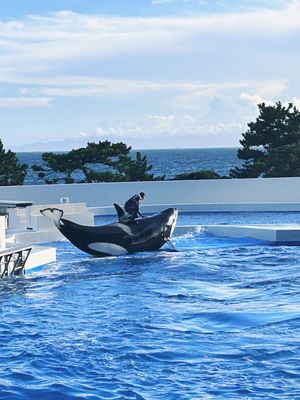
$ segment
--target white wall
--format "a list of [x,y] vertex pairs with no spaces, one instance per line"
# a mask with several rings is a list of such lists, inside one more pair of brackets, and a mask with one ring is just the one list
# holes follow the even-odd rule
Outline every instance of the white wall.
[[172,205],[187,204],[213,204],[232,204],[237,206],[241,203],[249,204],[258,203],[294,203],[300,205],[300,177],[298,178],[240,179],[218,180],[175,181],[112,183],[44,185],[0,187],[0,200],[25,200],[32,201],[37,204],[59,203],[61,198],[68,197],[71,202],[86,202],[88,207],[110,206],[114,202],[122,204],[133,194],[142,191],[147,194],[143,204],[168,204]]
[[6,217],[4,216],[0,216],[0,251],[4,249],[5,249],[5,235],[6,221]]

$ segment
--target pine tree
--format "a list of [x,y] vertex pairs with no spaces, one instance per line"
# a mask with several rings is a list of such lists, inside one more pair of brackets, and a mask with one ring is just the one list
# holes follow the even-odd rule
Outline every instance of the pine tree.
[[230,177],[237,178],[271,177],[294,176],[300,176],[300,113],[292,103],[285,107],[279,101],[273,106],[267,106],[263,103],[258,105],[259,111],[259,115],[255,122],[248,123],[248,130],[242,134],[243,139],[239,141],[243,148],[238,150],[238,157],[245,161],[241,168],[235,168],[230,171]]
[[146,156],[143,156],[138,152],[135,159],[130,158],[130,147],[123,143],[112,143],[108,141],[95,143],[88,143],[85,148],[81,148],[65,153],[60,154],[50,153],[43,153],[42,156],[44,166],[35,165],[31,168],[38,173],[39,178],[45,179],[45,183],[56,183],[60,182],[67,183],[71,183],[78,182],[82,183],[105,182],[139,181],[163,179],[165,177],[155,177],[147,172],[152,169],[152,165],[148,165]]
[[27,170],[28,167],[27,164],[20,164],[17,157],[15,153],[10,150],[6,151],[3,146],[2,140],[0,138],[0,186],[23,185]]

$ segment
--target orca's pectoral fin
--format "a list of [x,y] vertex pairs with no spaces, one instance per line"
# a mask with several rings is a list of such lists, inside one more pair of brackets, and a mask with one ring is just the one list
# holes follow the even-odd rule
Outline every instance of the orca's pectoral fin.
[[177,252],[181,252],[179,250],[170,248],[164,248],[163,251],[172,253]]
[[169,249],[167,250],[174,252],[179,252],[179,251],[171,241],[169,238],[166,242],[166,243],[169,247]]
[[121,206],[116,203],[113,204],[116,210],[118,217],[118,221],[121,222],[128,222],[128,218],[125,211]]

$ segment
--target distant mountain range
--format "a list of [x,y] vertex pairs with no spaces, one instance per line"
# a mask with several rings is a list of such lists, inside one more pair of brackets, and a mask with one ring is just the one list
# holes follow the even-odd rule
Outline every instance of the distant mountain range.
[[50,151],[48,152],[63,151],[69,151],[76,148],[85,147],[88,141],[82,139],[72,140],[68,139],[63,141],[40,142],[28,144],[20,145],[14,145],[9,148],[15,152],[45,152]]
[[21,145],[17,145],[5,146],[6,149],[9,149],[15,152],[45,152],[68,151],[82,147],[86,147],[88,142],[96,142],[108,140],[113,143],[122,142],[136,150],[143,149],[164,149],[187,148],[224,148],[239,147],[228,142],[226,137],[216,143],[214,136],[207,136],[205,141],[203,140],[203,136],[199,135],[199,137],[191,137],[183,135],[186,139],[184,147],[182,144],[182,137],[171,137],[167,135],[165,137],[157,139],[157,137],[135,137],[130,139],[117,137],[106,137],[92,136],[73,139],[71,138],[66,138],[62,140],[57,140],[46,142],[44,141]]

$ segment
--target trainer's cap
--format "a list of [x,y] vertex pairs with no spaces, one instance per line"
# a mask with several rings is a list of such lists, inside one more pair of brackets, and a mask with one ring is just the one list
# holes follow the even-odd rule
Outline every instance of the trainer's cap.
[[140,192],[140,197],[143,199],[145,197],[145,193],[144,192]]

